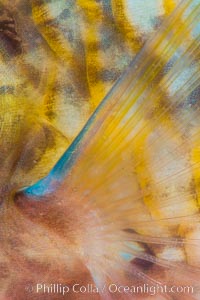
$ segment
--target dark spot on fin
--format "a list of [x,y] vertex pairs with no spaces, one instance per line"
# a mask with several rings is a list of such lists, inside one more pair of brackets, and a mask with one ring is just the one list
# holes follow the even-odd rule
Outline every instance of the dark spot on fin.
[[129,233],[137,233],[134,229],[128,228],[126,228],[122,231]]
[[[153,267],[154,263],[150,261],[137,257],[135,257],[131,262],[132,266],[134,267],[134,266],[141,270],[142,271],[147,271]],[[143,247],[144,251],[145,252],[140,252],[151,256],[154,256],[154,254],[150,248],[146,243],[138,242],[138,244],[139,244]],[[134,229],[130,228],[125,228],[124,231],[131,234],[136,233],[137,233]]]
[[[135,258],[131,261],[132,265],[136,266],[136,267],[142,271],[147,271],[151,268],[153,267],[154,263],[150,261],[140,258],[137,257]],[[150,248],[145,244],[143,244],[144,248],[145,248],[145,252],[143,253],[150,255],[150,256],[154,256],[154,255]]]
[[143,259],[139,258],[134,258],[131,262],[132,265],[135,266],[142,271],[146,271],[150,269],[153,265],[153,263]]

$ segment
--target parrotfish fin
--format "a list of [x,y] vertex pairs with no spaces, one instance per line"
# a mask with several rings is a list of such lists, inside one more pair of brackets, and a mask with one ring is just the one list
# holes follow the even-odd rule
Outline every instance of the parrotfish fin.
[[[96,229],[102,232],[102,249],[90,249],[90,257],[94,258],[87,261],[89,269],[98,282],[103,281],[102,277],[111,278],[116,271],[125,269],[146,280],[155,276],[155,283],[159,283],[155,265],[170,269],[170,273],[162,277],[162,282],[170,283],[177,276],[176,283],[197,282],[200,278],[198,268],[186,267],[186,260],[191,266],[200,265],[200,256],[197,251],[200,245],[199,203],[200,183],[200,143],[199,136],[200,130],[199,97],[200,67],[199,63],[200,51],[200,2],[187,0],[182,2],[163,25],[152,40],[148,42],[132,63],[127,71],[120,79],[94,113],[82,131],[52,170],[49,175],[32,186],[24,189],[24,194],[39,200],[60,189],[65,191],[66,197],[73,197],[81,207],[93,207],[101,221],[102,227]],[[148,275],[148,271],[141,271],[139,260],[148,262],[153,276]],[[96,255],[96,251],[105,251],[105,255]]]

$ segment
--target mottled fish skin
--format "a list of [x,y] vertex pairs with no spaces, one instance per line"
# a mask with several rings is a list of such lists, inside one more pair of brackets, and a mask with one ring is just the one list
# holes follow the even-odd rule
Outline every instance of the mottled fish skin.
[[[154,1],[149,5],[154,7],[154,20],[149,11],[145,12],[149,21],[149,30],[143,28],[142,22],[134,24],[134,20],[141,9],[136,2],[130,14],[129,4],[122,1],[83,1],[77,2],[73,1],[24,1],[1,1],[4,22],[10,14],[9,26],[14,23],[14,31],[12,39],[6,41],[1,48],[0,81],[1,110],[3,115],[6,108],[6,100],[11,103],[13,114],[9,112],[9,121],[4,116],[1,122],[2,126],[1,135],[2,142],[8,138],[11,142],[11,147],[18,151],[14,145],[19,145],[24,131],[20,129],[21,136],[15,139],[15,130],[11,129],[17,124],[21,128],[30,127],[29,123],[34,122],[28,118],[41,122],[48,123],[54,127],[59,137],[54,137],[56,146],[51,149],[48,141],[43,142],[42,148],[48,148],[46,152],[39,149],[41,158],[45,152],[48,159],[44,158],[44,162],[36,156],[31,158],[29,164],[34,171],[29,176],[25,175],[18,186],[25,186],[30,184],[42,177],[47,173],[67,146],[75,137],[81,129],[92,112],[141,48],[146,40],[159,28],[160,23],[174,8],[178,1],[160,1],[155,5]],[[14,53],[13,42],[16,38],[20,45],[20,52]],[[8,164],[12,165],[14,160],[19,161],[19,157],[15,153]],[[12,176],[14,182],[20,179],[16,171]],[[18,164],[18,169],[21,175],[22,164]],[[4,145],[2,151],[10,151]],[[45,136],[42,128],[40,135]],[[38,158],[42,164],[37,165]],[[6,132],[9,127],[12,133]],[[20,111],[22,106],[24,113]],[[27,117],[21,117],[22,113]]]
[[128,2],[124,1],[69,1],[60,0],[56,1],[3,1],[4,5],[11,11],[15,19],[18,36],[22,42],[23,55],[14,62],[22,70],[17,70],[20,74],[20,82],[14,84],[21,86],[24,80],[28,81],[28,94],[36,95],[34,101],[38,103],[52,123],[72,141],[82,127],[90,114],[103,98],[143,45],[146,40],[158,29],[161,21],[172,10],[179,1],[156,1],[148,1],[149,5],[154,13],[146,11],[147,25],[143,26],[143,22],[138,20],[137,16],[143,8],[136,2],[135,7],[132,3],[131,15]]
[[[97,1],[69,1],[11,0],[2,2],[4,10],[2,24],[3,43],[0,49],[0,109],[1,113],[0,124],[1,159],[0,164],[1,193],[0,222],[0,300],[49,299],[49,295],[28,293],[26,288],[41,281],[51,283],[59,282],[71,286],[76,282],[84,284],[118,281],[122,284],[132,285],[147,282],[152,284],[158,281],[169,284],[197,286],[200,280],[198,266],[200,262],[199,250],[199,124],[199,88],[197,83],[199,67],[199,51],[198,26],[191,21],[193,17],[197,18],[199,8],[189,20],[180,13],[176,15],[176,23],[169,26],[174,38],[169,34],[156,49],[155,42],[140,52],[145,42],[159,30],[163,19],[169,15],[179,1],[146,1],[147,9],[138,1],[107,0]],[[124,75],[119,83],[102,103],[85,128],[62,158],[58,159],[76,136],[88,118],[135,56],[128,78]],[[66,299],[113,299],[108,295],[88,295],[69,293]],[[45,181],[43,195],[35,182],[50,172],[50,184]],[[192,295],[175,295],[176,299],[199,299],[199,293]],[[10,39],[5,39],[5,23],[10,17],[8,24]],[[130,299],[149,299],[148,295],[132,295]],[[171,299],[169,295],[158,294],[154,299]],[[195,1],[183,1],[191,7],[197,5]],[[50,299],[63,299],[58,295],[51,295]],[[113,295],[114,299],[124,299],[122,295]],[[141,9],[146,17],[141,21]],[[133,83],[135,77],[135,87],[129,86],[129,82]],[[30,185],[27,190],[18,191]]]

